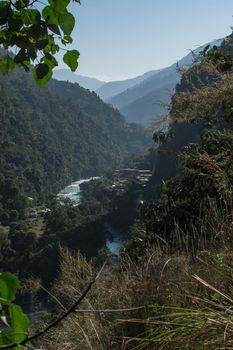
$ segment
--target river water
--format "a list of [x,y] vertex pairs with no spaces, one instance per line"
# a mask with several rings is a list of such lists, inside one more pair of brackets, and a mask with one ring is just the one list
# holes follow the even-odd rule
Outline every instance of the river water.
[[[57,196],[58,200],[62,203],[64,199],[68,199],[71,200],[74,206],[78,206],[81,202],[82,191],[81,190],[80,185],[91,181],[100,179],[100,177],[90,177],[92,178],[78,180],[72,183],[59,192]],[[120,252],[120,249],[123,244],[123,242],[118,233],[119,232],[110,226],[112,225],[106,224],[106,228],[109,233],[111,237],[111,239],[107,239],[106,242],[106,246],[112,254],[119,256]]]
[[87,182],[100,179],[100,177],[93,177],[86,179],[82,179],[78,181],[71,183],[70,185],[66,187],[58,193],[57,197],[62,203],[62,200],[66,199],[70,199],[73,203],[76,206],[80,204],[81,200],[81,190],[80,185]]

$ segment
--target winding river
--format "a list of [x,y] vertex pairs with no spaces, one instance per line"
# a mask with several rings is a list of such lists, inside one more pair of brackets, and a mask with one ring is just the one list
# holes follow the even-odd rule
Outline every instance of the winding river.
[[[91,178],[83,179],[79,180],[72,183],[59,192],[57,196],[58,200],[62,203],[63,199],[70,199],[72,202],[74,206],[78,206],[80,204],[82,195],[82,191],[80,185],[91,181],[100,179],[100,177],[89,177]],[[118,231],[113,228],[108,224],[108,226],[106,223],[106,228],[112,238],[106,241],[106,245],[110,252],[115,255],[119,256],[119,252],[123,242],[119,237]]]

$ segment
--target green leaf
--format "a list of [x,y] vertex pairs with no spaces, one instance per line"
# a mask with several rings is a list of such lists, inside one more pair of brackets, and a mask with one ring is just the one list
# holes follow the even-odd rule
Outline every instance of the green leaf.
[[29,58],[33,60],[34,61],[37,57],[37,53],[34,47],[35,46],[32,46],[28,47],[27,51]]
[[17,287],[19,286],[19,281],[17,277],[10,273],[1,273],[0,276],[0,303],[2,303],[2,304],[11,302],[15,299]]
[[50,66],[46,63],[41,63],[37,65],[33,68],[33,75],[35,80],[39,86],[40,87],[41,87],[45,86],[47,82],[51,79],[52,75],[52,70]]
[[38,48],[40,50],[42,50],[48,45],[49,41],[47,38],[46,39],[38,40],[35,45],[37,49]]
[[50,6],[46,6],[42,11],[42,15],[44,19],[46,19],[49,24],[52,24],[57,25],[58,23],[58,14],[55,12],[54,11],[52,7]]
[[51,45],[51,53],[53,54],[57,54],[55,53],[59,52],[60,48],[59,45],[55,44]]
[[[27,72],[31,63],[39,56],[42,50],[44,55],[48,54],[55,55],[60,49],[60,45],[66,45],[71,44],[73,40],[71,34],[75,25],[75,19],[72,13],[68,12],[67,8],[72,0],[49,0],[37,9],[33,8],[34,1],[26,0],[0,0],[0,30],[0,45],[4,50],[16,49],[15,57],[11,58],[7,53],[0,58],[0,70],[3,74],[7,74],[10,70],[16,67],[23,67]],[[40,62],[43,66],[37,65],[33,72],[34,77],[39,85],[42,86],[49,80],[52,75],[51,71],[57,64],[56,59],[47,58]],[[64,55],[64,61],[74,72],[78,65],[79,52],[75,50],[71,50]],[[73,0],[75,2],[80,4],[80,0]],[[49,66],[49,71],[46,67]]]
[[52,7],[54,12],[61,13],[65,12],[68,5],[69,5],[70,1],[71,0],[49,0],[49,2],[51,6]]
[[30,47],[31,46],[31,42],[29,38],[30,37],[25,36],[13,35],[11,39],[11,46],[15,45],[19,47],[17,48],[22,48],[26,49]]
[[11,327],[13,334],[12,333],[13,342],[18,342],[22,341],[27,338],[28,333],[29,321],[28,317],[24,314],[20,306],[13,304],[11,304],[9,308],[9,312],[11,321]]
[[22,21],[24,25],[28,26],[32,24],[38,24],[41,18],[40,12],[38,10],[34,9],[22,9],[20,13]]
[[29,0],[18,0],[17,2],[16,0],[15,7],[19,10],[20,10],[24,8],[25,7],[29,6]]
[[[5,64],[6,73],[7,73],[11,70],[18,66],[16,62],[14,62],[14,60],[11,56],[7,55],[5,56],[4,56],[2,60]],[[0,67],[1,65],[1,58],[0,60]],[[1,70],[1,66],[0,68]],[[3,73],[4,75],[4,72]]]
[[24,49],[20,49],[16,56],[14,57],[14,61],[17,63],[22,63],[28,59],[28,55],[26,54],[26,50]]
[[7,31],[8,30],[4,29],[0,31],[0,38],[5,37],[7,35]]
[[23,20],[22,22],[21,16],[15,13],[14,14],[14,15],[9,18],[8,21],[8,26],[10,31],[19,31],[23,25]]
[[66,53],[63,57],[63,61],[68,65],[73,72],[77,69],[78,65],[78,59],[80,55],[80,53],[76,50],[70,50],[66,52]]
[[61,35],[60,30],[58,26],[53,24],[49,24],[48,27],[52,32],[58,35]]
[[5,59],[0,59],[0,71],[1,71],[3,75],[7,74],[9,70],[7,65],[5,61],[3,60]]
[[70,36],[65,36],[62,38],[62,42],[65,46],[67,44],[71,44],[73,41],[72,37]]
[[58,66],[58,63],[54,56],[48,53],[46,53],[44,57],[42,59],[43,62],[49,65],[52,69],[57,66]]
[[37,79],[40,79],[38,80],[42,79],[48,74],[49,70],[49,66],[46,64],[39,64],[36,68]]
[[[27,338],[28,334],[29,321],[28,317],[24,314],[20,306],[13,304],[12,303],[9,307],[9,326],[7,323],[7,327],[0,332],[0,347],[9,344],[17,343],[21,342]],[[18,349],[22,350],[24,348],[20,346],[17,346],[12,349],[14,350]]]
[[4,2],[0,2],[0,25],[6,24],[6,23],[8,19],[11,15],[12,14],[12,10],[11,10],[9,2],[3,1]]
[[40,24],[34,24],[31,26],[30,27],[28,33],[30,36],[29,36],[29,40],[31,39],[30,37],[31,36],[33,38],[38,40],[39,39],[47,37],[48,34],[47,25],[44,24],[46,23],[42,23]]
[[66,36],[70,36],[70,35],[72,32],[75,25],[75,19],[73,15],[70,13],[68,12],[59,16],[59,24],[62,30]]

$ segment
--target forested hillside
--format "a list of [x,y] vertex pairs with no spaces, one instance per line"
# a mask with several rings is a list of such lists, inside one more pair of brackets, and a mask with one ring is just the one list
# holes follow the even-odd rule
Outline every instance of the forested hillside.
[[[82,301],[79,314],[70,312],[69,317],[64,317],[61,324],[39,340],[39,345],[47,349],[63,349],[68,342],[71,349],[136,350],[164,349],[169,350],[200,350],[231,349],[233,345],[232,316],[232,285],[233,257],[232,253],[233,215],[232,205],[233,183],[233,115],[232,111],[233,71],[233,34],[222,43],[221,47],[206,48],[191,68],[185,71],[173,97],[170,116],[171,124],[170,133],[155,132],[154,140],[160,144],[154,175],[146,189],[138,208],[140,215],[132,227],[132,239],[123,246],[120,259],[107,259],[93,287],[89,289],[88,298]],[[78,299],[95,275],[98,267],[102,265],[104,255],[100,254],[96,261],[87,261],[79,252],[71,253],[65,250],[60,250],[61,269],[59,278],[53,286],[50,307],[52,321],[55,311],[64,314],[56,300],[62,300],[67,309]],[[103,186],[101,193],[106,193]]]
[[0,189],[1,195],[0,216],[7,217],[13,209],[21,211],[26,204],[26,196],[45,198],[50,194],[55,194],[65,185],[72,181],[84,177],[103,174],[119,166],[128,155],[142,151],[150,142],[150,137],[146,135],[143,129],[135,125],[128,125],[118,111],[103,103],[97,95],[82,88],[77,84],[53,81],[44,89],[39,89],[30,76],[21,70],[17,70],[5,77],[0,76],[0,118],[1,122],[0,139],[1,152],[0,157]]
[[[201,54],[192,67],[184,73],[172,99],[172,106],[170,116],[171,122],[171,140],[165,140],[165,144],[159,147],[154,175],[151,184],[150,198],[141,208],[145,230],[141,237],[140,244],[132,245],[130,250],[134,255],[143,254],[142,242],[144,240],[145,246],[158,243],[168,245],[172,250],[181,249],[199,249],[200,242],[218,239],[218,234],[216,227],[212,225],[212,215],[215,211],[217,226],[224,217],[227,223],[232,214],[233,172],[232,166],[233,162],[232,86],[233,48],[233,36],[231,35],[224,40],[220,47],[206,48]],[[161,135],[155,134],[154,138],[158,142]],[[139,239],[135,238],[134,244]]]
[[[50,0],[42,13],[44,20],[31,8],[35,1],[19,0],[7,2],[0,0],[0,10],[5,7],[5,14],[0,12],[3,46],[25,45],[26,32],[17,13],[18,7],[25,15],[25,6],[30,11],[25,23],[36,22],[28,29],[29,39],[26,50],[34,57],[44,45],[48,50],[34,68],[34,77],[20,69],[8,72],[9,64],[16,65],[9,55],[2,64],[7,76],[0,75],[0,335],[0,349],[95,350],[233,350],[233,71],[233,32],[225,39],[201,48],[185,57],[178,76],[176,64],[161,71],[131,80],[103,87],[102,92],[109,93],[138,82],[130,88],[108,100],[128,113],[128,119],[148,123],[157,100],[165,98],[168,105],[158,106],[158,114],[165,112],[165,118],[158,121],[153,132],[135,123],[129,124],[121,113],[110,104],[103,102],[97,94],[72,83],[48,79],[56,63],[43,63],[55,58],[47,52],[57,52],[53,45],[53,33],[44,43],[37,39],[37,32],[48,28],[64,43],[73,41],[68,35],[59,37],[59,26],[69,33],[76,19],[65,10],[71,0]],[[78,64],[79,51],[71,50],[64,53],[64,61],[74,72]],[[24,61],[26,53],[24,49],[19,51],[21,64],[27,70],[31,61]],[[137,49],[141,47],[140,36],[136,35]],[[35,82],[42,86],[46,79],[46,87],[40,90]],[[206,6],[205,15],[215,7]],[[10,30],[23,29],[11,36]],[[166,88],[175,90],[171,96]],[[37,49],[33,54],[32,42]],[[111,11],[117,20],[116,12]]]
[[[40,345],[49,349],[63,349],[68,342],[71,349],[81,348],[85,349],[128,350],[133,349],[200,350],[231,349],[233,345],[232,314],[232,286],[233,256],[232,252],[233,216],[232,198],[233,192],[233,34],[225,39],[220,47],[206,47],[190,69],[184,73],[172,99],[172,106],[170,115],[171,125],[170,133],[164,134],[160,132],[155,133],[154,140],[160,144],[154,175],[146,189],[142,200],[139,205],[140,216],[132,227],[132,238],[122,249],[120,259],[109,262],[88,295],[88,300],[82,302],[82,313],[71,315],[63,320],[63,324],[41,340]],[[61,254],[61,272],[59,281],[55,283],[52,292],[58,300],[65,300],[67,308],[78,298],[96,271],[96,262],[89,262],[78,253],[72,254],[63,250]],[[52,300],[51,319],[55,310],[62,310]]]

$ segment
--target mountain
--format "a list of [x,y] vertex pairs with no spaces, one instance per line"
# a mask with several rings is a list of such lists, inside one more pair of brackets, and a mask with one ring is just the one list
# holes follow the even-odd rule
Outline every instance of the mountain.
[[143,128],[134,124],[127,124],[124,118],[119,112],[103,102],[96,94],[75,84],[53,80],[44,89],[39,89],[30,74],[25,73],[22,69],[18,69],[5,76],[0,76],[0,149],[0,222],[6,222],[16,212],[21,216],[27,197],[46,199],[50,195],[55,194],[65,186],[75,180],[86,177],[102,175],[120,166],[125,158],[144,151],[150,145],[150,138],[145,132]]
[[[168,111],[168,107],[171,101],[171,95],[180,80],[180,75],[177,71],[177,64],[181,69],[190,66],[193,60],[193,54],[197,55],[207,44],[190,53],[179,61],[171,66],[155,72],[154,74],[141,82],[141,83],[126,90],[121,93],[106,100],[110,104],[115,108],[118,108],[128,121],[139,123],[143,125],[148,125],[152,119],[167,115]],[[213,45],[221,45],[222,39],[219,40],[215,40],[209,44]]]
[[106,84],[105,82],[97,80],[97,79],[85,76],[79,75],[78,75],[74,73],[68,69],[57,69],[55,70],[54,71],[53,76],[56,80],[63,81],[67,81],[73,83],[77,83],[82,87],[88,89],[92,91],[96,91],[98,89],[102,86]]
[[120,81],[114,81],[104,84],[103,86],[96,90],[96,93],[104,100],[106,100],[126,90],[139,84],[145,80],[153,75],[153,74],[158,71],[149,71],[149,72],[131,79],[124,80]]

